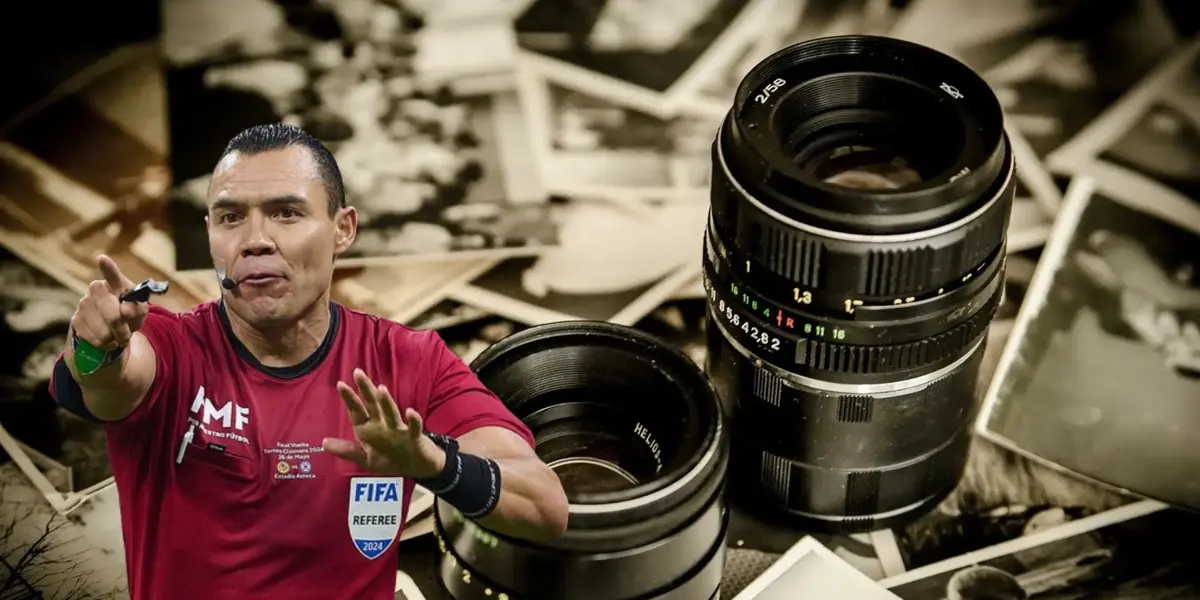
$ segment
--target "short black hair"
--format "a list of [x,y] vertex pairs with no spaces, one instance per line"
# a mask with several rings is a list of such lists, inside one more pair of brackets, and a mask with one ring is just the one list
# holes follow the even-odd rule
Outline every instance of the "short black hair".
[[328,212],[331,217],[336,215],[338,209],[346,206],[344,186],[340,170],[332,154],[325,145],[301,128],[283,123],[270,123],[250,127],[237,134],[229,141],[218,162],[233,153],[252,155],[298,146],[306,148],[313,159],[329,200]]

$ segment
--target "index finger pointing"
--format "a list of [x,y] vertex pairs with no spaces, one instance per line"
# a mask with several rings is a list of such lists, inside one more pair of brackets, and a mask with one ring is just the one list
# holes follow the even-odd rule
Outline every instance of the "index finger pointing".
[[113,294],[118,294],[132,286],[131,281],[124,276],[114,261],[106,255],[102,254],[97,257],[97,265],[102,275]]

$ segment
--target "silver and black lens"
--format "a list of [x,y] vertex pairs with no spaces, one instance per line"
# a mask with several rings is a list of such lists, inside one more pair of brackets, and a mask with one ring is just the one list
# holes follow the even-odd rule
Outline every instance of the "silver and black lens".
[[731,491],[752,507],[796,518],[809,527],[833,531],[865,531],[904,524],[936,505],[957,485],[966,461],[983,341],[1002,296],[1006,229],[1014,192],[1014,165],[998,101],[985,82],[962,63],[929,48],[883,37],[845,36],[808,41],[777,52],[754,67],[739,85],[733,107],[714,140],[711,214],[702,258],[710,314],[707,370],[732,417]]
[[608,600],[703,600],[719,598],[728,516],[723,494],[730,447],[717,396],[701,369],[686,355],[657,338],[628,327],[600,322],[563,322],[531,328],[505,338],[481,354],[471,366],[478,376],[534,434],[536,453],[560,478],[569,500],[568,529],[560,540],[534,545],[482,529],[439,500],[436,506],[436,529],[442,552],[440,578],[455,600],[537,599]]

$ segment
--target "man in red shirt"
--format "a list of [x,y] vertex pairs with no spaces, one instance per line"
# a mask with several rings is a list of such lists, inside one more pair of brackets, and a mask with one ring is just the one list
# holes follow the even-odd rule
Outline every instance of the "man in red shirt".
[[356,209],[345,206],[341,177],[333,158],[319,142],[298,128],[276,124],[247,129],[231,141],[212,176],[207,222],[211,250],[224,290],[222,299],[179,314],[118,296],[134,286],[108,257],[97,258],[103,279],[93,282],[73,317],[71,341],[56,366],[51,388],[59,404],[84,417],[106,423],[109,452],[120,499],[130,592],[134,600],[239,599],[391,599],[396,575],[395,546],[416,481],[488,529],[531,540],[554,538],[566,528],[567,501],[555,474],[533,453],[531,434],[433,332],[419,331],[330,302],[334,258],[353,244],[357,225]]

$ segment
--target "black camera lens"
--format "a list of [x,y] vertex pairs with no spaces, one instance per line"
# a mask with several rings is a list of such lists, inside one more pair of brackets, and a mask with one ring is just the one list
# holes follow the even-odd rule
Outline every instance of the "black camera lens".
[[534,434],[538,456],[551,467],[563,483],[570,505],[568,528],[562,539],[537,545],[484,530],[441,501],[436,504],[436,529],[442,552],[440,579],[456,600],[537,599],[608,600],[644,599],[685,600],[716,598],[719,594],[728,516],[722,496],[730,448],[717,395],[699,367],[690,358],[659,339],[629,327],[599,322],[574,321],[537,326],[507,337],[486,350],[471,365],[478,376]]
[[751,506],[791,516],[811,528],[849,533],[902,525],[936,505],[957,484],[965,464],[982,346],[1003,290],[1005,234],[1014,193],[1014,165],[997,99],[983,80],[955,59],[919,45],[882,37],[842,36],[803,42],[767,57],[744,78],[713,146],[712,204],[703,260],[709,310],[708,373],[732,415],[731,489]]

